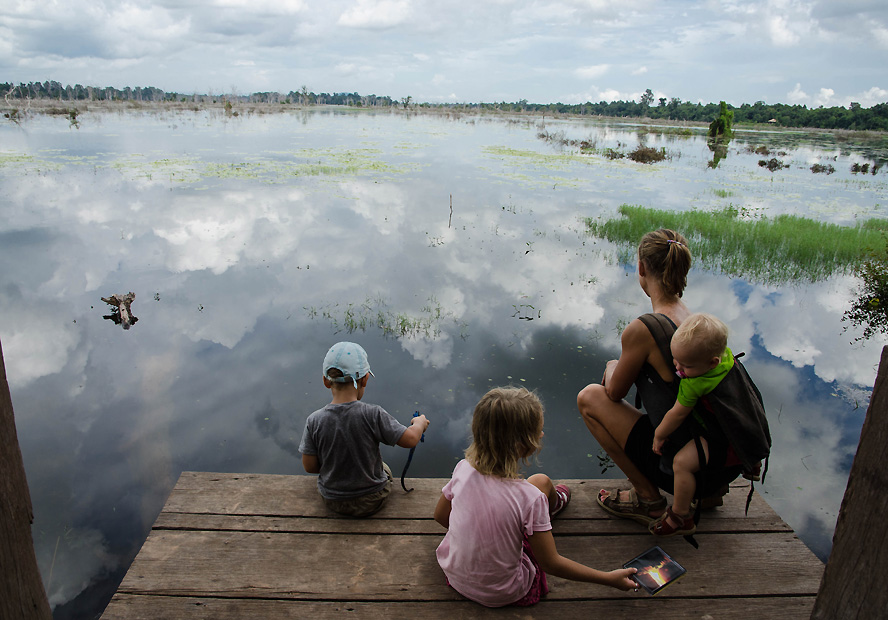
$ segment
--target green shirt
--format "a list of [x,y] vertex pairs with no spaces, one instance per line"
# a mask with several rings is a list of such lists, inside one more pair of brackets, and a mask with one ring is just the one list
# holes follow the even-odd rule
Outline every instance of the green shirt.
[[677,400],[683,406],[693,409],[700,397],[714,390],[734,365],[734,358],[730,349],[726,348],[718,365],[704,374],[697,377],[687,378],[681,378]]

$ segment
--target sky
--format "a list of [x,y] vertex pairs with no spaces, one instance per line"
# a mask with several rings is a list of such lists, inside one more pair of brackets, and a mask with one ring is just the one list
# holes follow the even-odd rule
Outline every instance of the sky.
[[355,92],[423,102],[461,103],[527,100],[536,103],[636,100],[648,87],[659,97],[706,103],[724,100],[733,105],[757,102],[847,107],[853,100],[865,107],[888,101],[888,3],[883,0],[734,0],[714,1],[646,0],[144,0],[0,0],[0,82],[56,81],[87,86],[153,86],[166,91],[215,94],[272,91]]

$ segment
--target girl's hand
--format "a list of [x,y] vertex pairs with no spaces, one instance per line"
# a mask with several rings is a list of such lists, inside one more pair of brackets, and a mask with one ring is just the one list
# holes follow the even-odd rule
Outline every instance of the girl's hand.
[[638,589],[638,584],[629,577],[637,572],[637,568],[628,568],[611,571],[608,575],[610,583],[608,585],[623,591],[627,591],[631,589]]
[[662,456],[662,449],[665,444],[666,440],[663,438],[658,438],[655,434],[652,447],[652,451],[656,454]]

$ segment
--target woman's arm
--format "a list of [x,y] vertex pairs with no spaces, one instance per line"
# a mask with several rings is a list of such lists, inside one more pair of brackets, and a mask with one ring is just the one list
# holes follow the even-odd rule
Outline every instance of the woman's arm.
[[621,336],[621,354],[619,360],[608,362],[603,383],[609,398],[614,401],[619,401],[626,396],[649,356],[652,348],[656,346],[648,329],[640,319],[634,319],[624,330]]
[[616,588],[625,591],[637,587],[637,584],[628,577],[635,573],[636,569],[622,569],[606,572],[591,568],[562,556],[557,552],[552,531],[539,531],[530,536],[529,541],[535,558],[544,572],[566,579],[600,584]]
[[451,501],[446,499],[446,497],[442,494],[439,499],[434,512],[434,520],[449,530],[449,518],[452,507]]

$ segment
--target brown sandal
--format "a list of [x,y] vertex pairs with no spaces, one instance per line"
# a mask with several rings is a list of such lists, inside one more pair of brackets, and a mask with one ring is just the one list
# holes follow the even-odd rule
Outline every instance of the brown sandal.
[[[693,519],[693,512],[685,516],[681,516],[674,512],[670,505],[662,516],[650,523],[649,530],[656,536],[665,537],[679,535],[687,536],[696,533],[696,525]],[[677,523],[678,525],[672,525]]]
[[[607,512],[617,517],[631,519],[647,526],[658,518],[650,515],[650,511],[662,510],[667,507],[666,498],[661,496],[656,500],[650,501],[640,498],[635,489],[629,488],[629,501],[619,501],[620,489],[603,489],[599,492],[597,500],[599,505]],[[602,498],[601,492],[607,492],[607,497]]]

